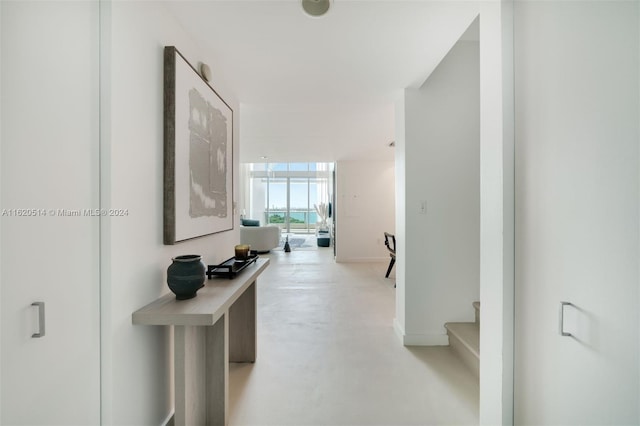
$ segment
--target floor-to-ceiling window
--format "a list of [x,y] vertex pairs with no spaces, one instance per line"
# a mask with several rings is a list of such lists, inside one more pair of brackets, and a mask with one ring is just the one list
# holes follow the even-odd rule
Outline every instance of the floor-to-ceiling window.
[[248,217],[260,219],[261,223],[279,225],[284,232],[293,233],[313,233],[319,228],[327,227],[327,209],[332,197],[332,174],[334,167],[333,163],[249,163],[250,182],[249,187],[250,192]]

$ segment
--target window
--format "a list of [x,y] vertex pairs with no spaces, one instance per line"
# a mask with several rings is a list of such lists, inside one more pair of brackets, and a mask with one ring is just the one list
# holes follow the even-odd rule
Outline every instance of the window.
[[251,163],[249,167],[250,178],[249,183],[249,218],[258,219],[265,224],[274,224],[280,226],[283,232],[294,233],[313,233],[321,221],[316,211],[315,205],[328,204],[331,199],[333,184],[333,163]]

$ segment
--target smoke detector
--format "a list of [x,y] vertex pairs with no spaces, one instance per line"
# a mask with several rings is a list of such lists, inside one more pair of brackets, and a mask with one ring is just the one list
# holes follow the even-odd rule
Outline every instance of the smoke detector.
[[331,5],[331,0],[301,0],[302,8],[309,16],[314,17],[318,17],[322,16],[327,13]]

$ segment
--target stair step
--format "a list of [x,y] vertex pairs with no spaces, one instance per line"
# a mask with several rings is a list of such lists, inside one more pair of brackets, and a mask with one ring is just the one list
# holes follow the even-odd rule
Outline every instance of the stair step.
[[480,322],[480,302],[478,301],[472,303],[475,310],[475,322],[478,323]]
[[446,323],[445,327],[449,336],[450,346],[470,369],[475,375],[479,377],[479,363],[480,341],[480,332],[478,323]]

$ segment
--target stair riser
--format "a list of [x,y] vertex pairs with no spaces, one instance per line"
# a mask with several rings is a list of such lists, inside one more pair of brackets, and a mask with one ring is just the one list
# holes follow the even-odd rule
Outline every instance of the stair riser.
[[456,354],[463,362],[472,372],[475,376],[475,377],[479,378],[479,358],[474,355],[454,334],[448,333],[449,337],[450,346]]

